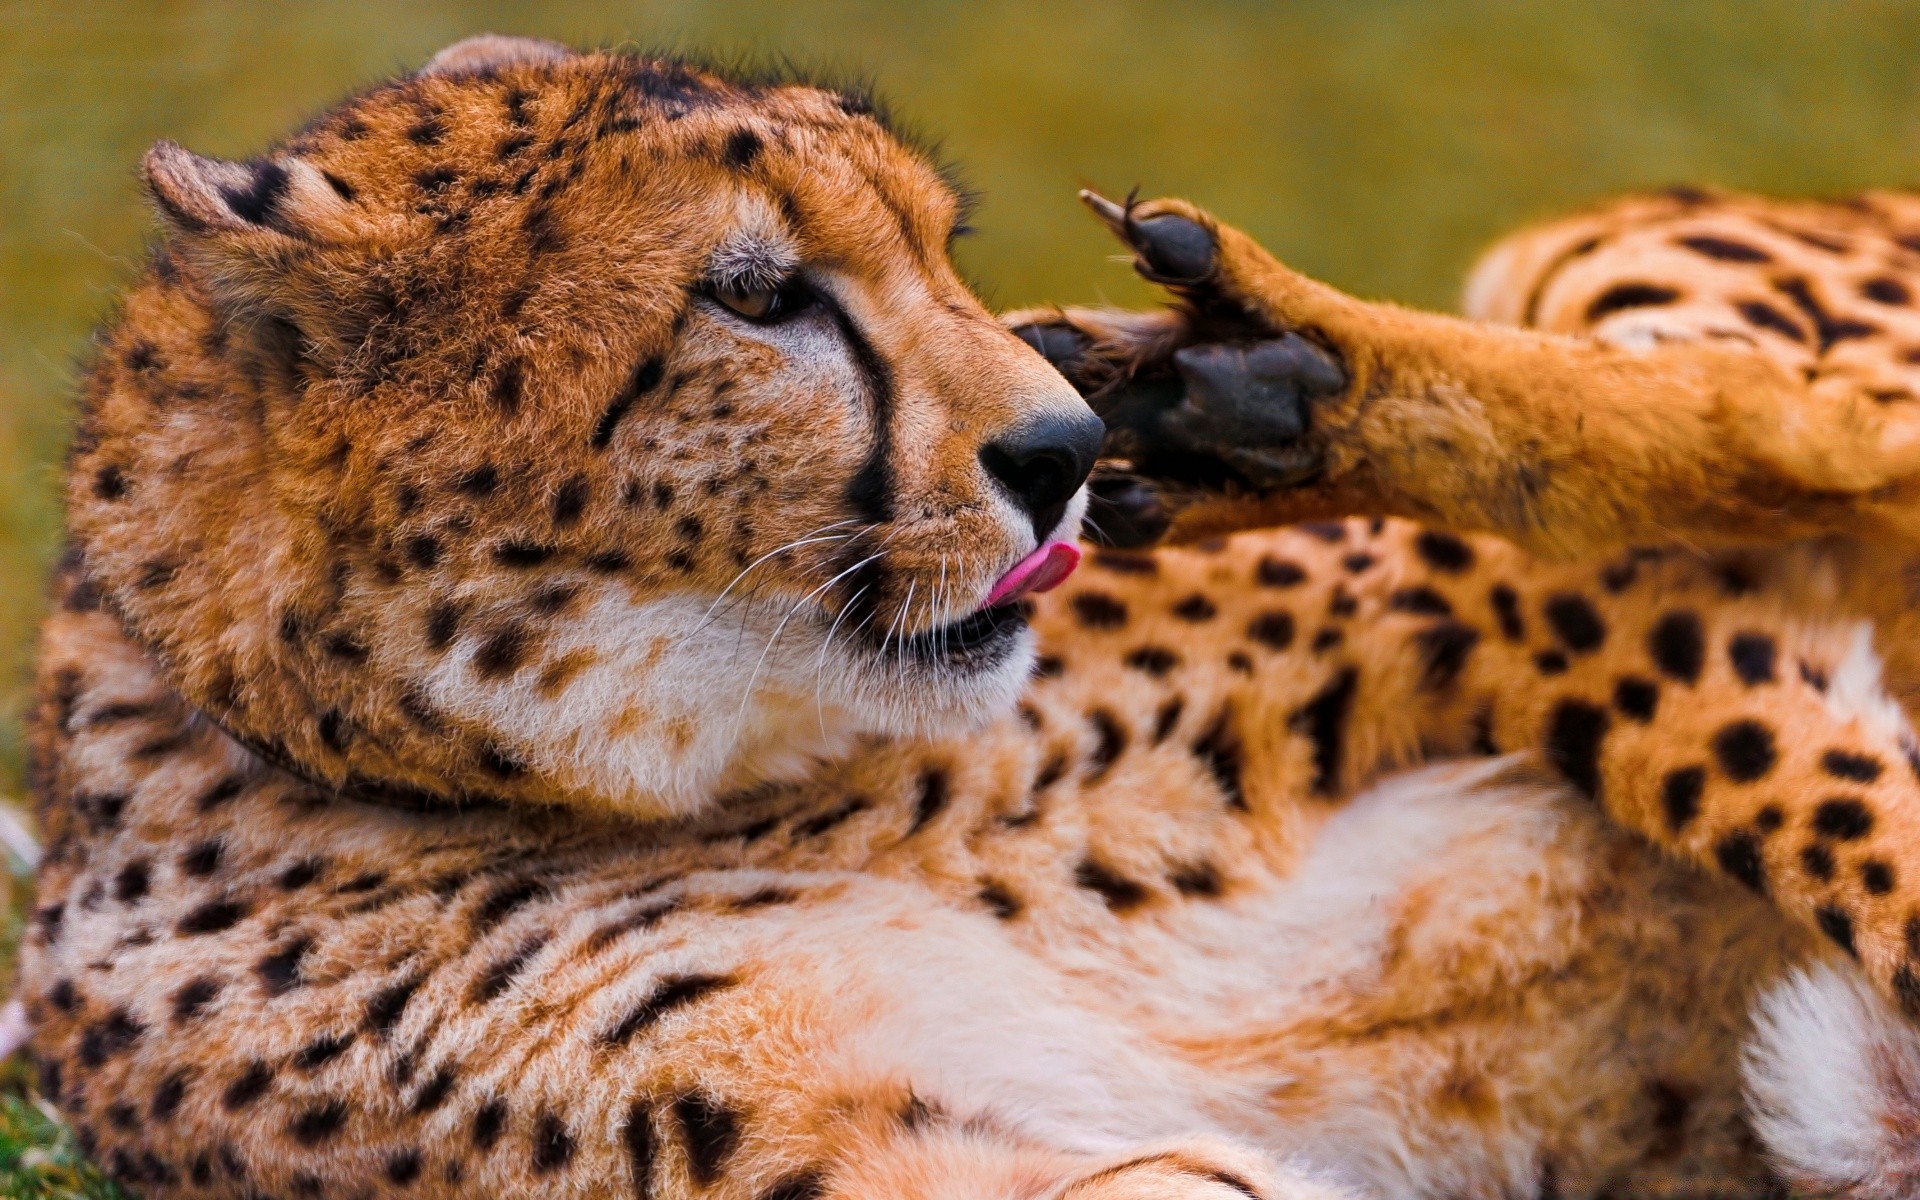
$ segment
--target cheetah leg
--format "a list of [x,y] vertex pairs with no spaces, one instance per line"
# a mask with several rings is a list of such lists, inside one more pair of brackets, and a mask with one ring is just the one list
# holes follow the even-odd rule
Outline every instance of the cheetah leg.
[[[1602,567],[1544,564],[1498,538],[1461,538],[1392,521],[1378,527],[1354,520],[1280,532],[1254,578],[1287,585],[1271,593],[1306,646],[1290,653],[1312,661],[1318,681],[1253,690],[1277,710],[1255,713],[1242,729],[1285,728],[1310,774],[1306,791],[1333,798],[1365,785],[1368,775],[1424,755],[1533,751],[1624,825],[1688,862],[1731,876],[1853,955],[1875,987],[1920,1020],[1920,779],[1913,732],[1900,708],[1885,695],[1866,623],[1809,619],[1764,587],[1736,596],[1710,567],[1681,554],[1633,556]],[[1253,635],[1281,623],[1265,613]]]
[[1678,343],[1642,351],[1361,301],[1289,270],[1243,233],[1184,201],[1164,199],[1121,207],[1093,196],[1090,202],[1135,252],[1140,273],[1174,292],[1180,307],[1162,315],[1057,309],[1011,314],[1007,319],[1085,391],[1115,431],[1109,449],[1137,473],[1168,481],[1180,512],[1153,514],[1146,527],[1177,517],[1176,537],[1357,512],[1383,512],[1507,536],[1540,553],[1576,554],[1614,545],[1673,542],[1736,544],[1839,533],[1868,540],[1920,543],[1920,423],[1858,391],[1817,390],[1762,355],[1711,343]]

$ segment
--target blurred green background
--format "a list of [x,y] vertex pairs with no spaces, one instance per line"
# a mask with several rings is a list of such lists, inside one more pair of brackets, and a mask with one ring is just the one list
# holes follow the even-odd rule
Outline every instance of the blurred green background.
[[[19,723],[45,570],[58,548],[57,480],[76,368],[90,333],[138,262],[149,226],[133,181],[140,153],[162,135],[204,152],[242,156],[346,91],[417,63],[441,45],[478,30],[534,33],[582,44],[680,46],[794,60],[872,79],[911,123],[938,136],[985,200],[963,264],[995,303],[1148,299],[1071,197],[1077,185],[1190,194],[1251,231],[1297,265],[1359,293],[1446,306],[1475,250],[1511,226],[1617,190],[1689,181],[1803,194],[1920,180],[1920,0],[1636,0],[1622,3],[1304,0],[1282,3],[1014,0],[950,3],[593,0],[277,3],[138,0],[112,4],[0,1],[0,727],[0,798],[23,789]],[[93,1194],[50,1125],[0,1076],[0,1196]],[[0,930],[0,989],[6,985],[7,934]]]

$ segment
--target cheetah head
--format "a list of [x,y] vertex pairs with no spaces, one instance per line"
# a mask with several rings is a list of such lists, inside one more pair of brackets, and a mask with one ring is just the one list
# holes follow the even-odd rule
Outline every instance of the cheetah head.
[[331,788],[375,796],[574,804],[649,817],[683,815],[731,789],[781,777],[862,737],[950,731],[1009,707],[1032,660],[1020,593],[1064,573],[1102,427],[1062,378],[987,313],[957,275],[947,252],[964,208],[953,187],[857,98],[813,86],[729,78],[676,62],[485,37],[450,47],[419,72],[348,101],[259,159],[217,162],[163,142],[145,160],[144,179],[167,233],[90,371],[70,485],[70,529],[89,584],[208,718],[269,759]]

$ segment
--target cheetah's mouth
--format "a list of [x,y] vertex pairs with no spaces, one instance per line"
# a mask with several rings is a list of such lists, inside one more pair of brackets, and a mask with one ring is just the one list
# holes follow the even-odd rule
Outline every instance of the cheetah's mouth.
[[1073,543],[1049,538],[1005,573],[994,585],[982,606],[964,618],[922,632],[906,640],[905,646],[916,658],[962,669],[996,665],[1012,649],[1018,636],[1031,620],[1032,608],[1026,597],[1054,589],[1070,575],[1080,563],[1081,552]]
[[1024,598],[981,607],[962,619],[925,630],[901,641],[904,653],[917,660],[960,670],[976,670],[996,666],[1012,652],[1022,631],[1026,630],[1032,614],[1031,604]]

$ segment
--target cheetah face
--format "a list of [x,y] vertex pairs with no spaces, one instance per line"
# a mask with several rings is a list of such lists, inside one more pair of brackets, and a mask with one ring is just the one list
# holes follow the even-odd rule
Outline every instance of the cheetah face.
[[[189,693],[213,651],[210,609],[249,613],[263,632],[210,677],[239,682],[203,705],[234,734],[334,786],[582,804],[653,816],[685,813],[727,789],[783,776],[863,735],[946,732],[1010,707],[1032,661],[1021,596],[1065,575],[1102,426],[1063,379],[979,305],[947,256],[963,207],[953,189],[856,99],[812,87],[733,81],[671,63],[491,38],[450,49],[419,74],[349,102],[262,160],[218,163],[163,143],[148,159],[145,178],[174,233],[161,261],[162,291],[220,337],[157,355],[224,378],[226,427],[202,430],[226,466],[162,502],[155,424],[99,445],[151,504],[107,506],[75,484],[91,573],[102,580],[157,541],[156,526],[193,519],[198,547],[157,592],[124,580],[128,622],[168,653]],[[260,659],[308,702],[266,697]]]

